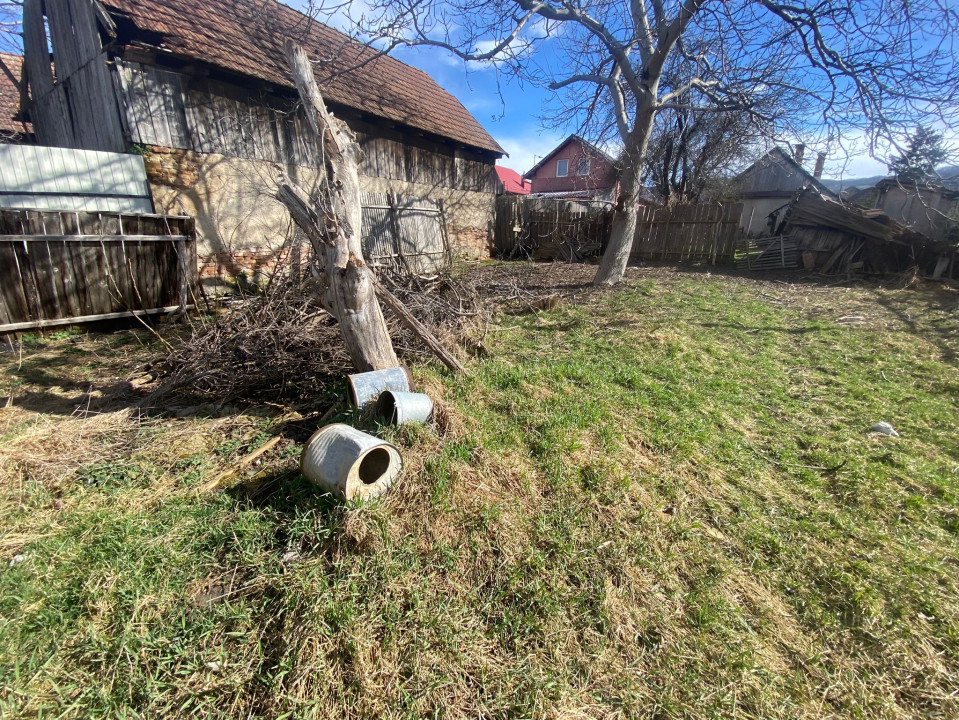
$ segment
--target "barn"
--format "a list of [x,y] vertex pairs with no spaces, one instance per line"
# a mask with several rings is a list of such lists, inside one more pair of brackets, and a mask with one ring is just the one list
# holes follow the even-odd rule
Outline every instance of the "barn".
[[362,190],[375,198],[427,198],[444,214],[451,249],[459,255],[487,256],[497,183],[493,164],[505,152],[461,104],[423,72],[375,51],[275,0],[68,0],[56,3],[24,0],[24,47],[32,98],[29,113],[39,144],[79,149],[140,153],[144,158],[157,212],[192,215],[196,220],[199,258],[204,274],[230,275],[274,257],[292,234],[287,212],[271,195],[279,168],[308,189],[316,178],[319,154],[296,103],[296,93],[283,56],[283,42],[288,36],[298,42],[315,62],[315,74],[331,111],[349,124],[366,154],[360,168]]

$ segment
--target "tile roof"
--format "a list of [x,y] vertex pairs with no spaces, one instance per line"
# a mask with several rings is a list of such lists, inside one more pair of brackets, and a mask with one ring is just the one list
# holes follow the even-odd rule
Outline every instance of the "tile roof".
[[[206,62],[219,67],[286,87],[293,87],[286,64],[283,45],[285,37],[292,37],[300,43],[314,62],[318,82],[325,97],[333,102],[474,147],[503,154],[503,150],[456,98],[445,91],[425,73],[391,57],[378,55],[374,50],[275,0],[103,0],[103,4],[115,14],[128,17],[140,30],[161,34],[158,46],[178,56]],[[336,74],[332,68],[349,68],[349,73]]]
[[[20,94],[18,89],[4,71],[0,68],[0,134],[7,135],[15,134],[19,135],[31,133],[33,129],[29,123],[18,121],[14,119],[19,110],[19,102]],[[6,53],[0,53],[3,63],[14,75],[19,80],[22,76],[22,56]]]
[[529,194],[531,190],[530,183],[522,178],[516,171],[496,164],[495,168],[498,178],[503,184],[506,193],[524,195]]

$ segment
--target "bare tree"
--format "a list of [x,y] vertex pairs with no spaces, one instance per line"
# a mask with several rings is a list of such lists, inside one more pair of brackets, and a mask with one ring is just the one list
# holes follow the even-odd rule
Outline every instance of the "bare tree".
[[[729,175],[747,164],[767,138],[776,133],[776,120],[785,114],[790,98],[777,91],[755,98],[752,112],[732,110],[717,113],[690,89],[673,107],[658,113],[647,149],[643,170],[644,184],[653,188],[660,200],[666,204],[703,202],[722,196],[729,187]],[[665,73],[660,87],[667,90],[686,87],[691,79],[687,66],[678,55],[673,55],[670,71]]]
[[[468,61],[497,63],[502,70],[559,91],[568,113],[600,129],[614,128],[621,143],[620,188],[610,243],[593,282],[612,285],[623,278],[635,229],[642,170],[657,114],[670,109],[695,113],[736,111],[767,120],[755,99],[779,91],[801,100],[792,104],[790,118],[780,117],[779,132],[830,134],[835,142],[859,135],[872,144],[883,139],[898,148],[904,129],[917,125],[951,123],[956,119],[959,91],[956,39],[957,13],[946,0],[905,0],[901,5],[879,0],[683,0],[671,4],[661,0],[373,0],[357,23],[358,34],[391,47],[428,44],[441,47]],[[678,88],[663,85],[664,72],[673,56],[681,59],[690,74],[687,82]],[[536,52],[546,42],[556,47],[549,53]]]
[[22,45],[20,40],[22,12],[22,0],[0,0],[0,52],[20,54]]
[[[21,34],[22,30],[22,0],[0,0],[0,53],[22,54]],[[16,76],[4,58],[0,56],[0,69],[14,85],[19,88],[20,84],[20,78]]]

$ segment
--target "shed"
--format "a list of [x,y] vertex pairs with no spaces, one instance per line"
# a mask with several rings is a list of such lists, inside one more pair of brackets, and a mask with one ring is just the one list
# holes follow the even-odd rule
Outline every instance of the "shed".
[[833,200],[840,198],[819,181],[825,156],[820,156],[814,172],[810,173],[802,166],[803,146],[797,146],[795,157],[780,147],[775,147],[737,176],[735,180],[743,206],[743,212],[740,223],[747,235],[767,235],[771,233],[770,218],[789,204],[806,188],[813,187],[822,195]]
[[[25,50],[34,99],[29,112],[42,144],[100,150],[131,150],[143,155],[158,211],[188,213],[196,218],[201,263],[227,275],[278,253],[288,240],[289,224],[285,210],[272,199],[273,176],[280,167],[309,189],[317,177],[318,154],[302,117],[282,49],[285,38],[294,38],[314,60],[318,81],[332,112],[349,124],[367,155],[360,168],[362,191],[442,201],[454,249],[469,255],[488,255],[488,235],[497,184],[492,166],[504,152],[468,111],[425,73],[371,49],[275,0],[74,0],[42,5],[40,0],[24,0]],[[56,77],[51,76],[44,26],[49,27]]]

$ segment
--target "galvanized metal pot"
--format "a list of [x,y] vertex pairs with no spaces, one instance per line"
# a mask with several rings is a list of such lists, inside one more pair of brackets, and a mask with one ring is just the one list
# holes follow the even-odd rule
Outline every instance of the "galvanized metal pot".
[[304,449],[301,459],[301,470],[305,477],[326,491],[343,500],[360,502],[380,496],[389,490],[402,472],[402,457],[396,447],[375,437],[344,424],[331,424],[320,429],[311,436]]
[[408,370],[404,367],[395,367],[382,370],[347,375],[351,403],[360,410],[366,410],[377,400],[381,393],[387,390],[410,392],[413,388],[413,382]]
[[387,390],[380,395],[377,406],[377,414],[388,423],[399,425],[410,423],[425,423],[430,419],[433,409],[433,404],[428,395],[421,393],[406,392]]

